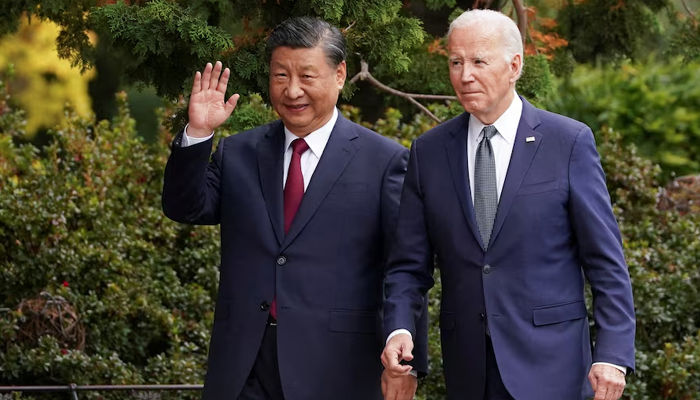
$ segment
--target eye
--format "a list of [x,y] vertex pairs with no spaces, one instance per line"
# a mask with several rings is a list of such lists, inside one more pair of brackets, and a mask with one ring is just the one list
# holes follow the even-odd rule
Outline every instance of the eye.
[[284,73],[278,73],[274,75],[277,77],[280,78],[286,78],[287,75]]
[[477,65],[486,64],[483,60],[478,59],[473,62]]
[[450,63],[453,66],[458,66],[462,64],[461,61],[455,60],[451,60]]

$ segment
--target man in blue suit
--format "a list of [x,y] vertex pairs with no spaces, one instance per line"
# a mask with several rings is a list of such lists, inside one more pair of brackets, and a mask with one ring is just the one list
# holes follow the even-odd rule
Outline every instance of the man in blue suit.
[[[450,80],[466,113],[431,130],[413,143],[401,202],[396,241],[391,253],[386,280],[385,327],[389,340],[381,359],[392,374],[400,375],[411,368],[398,362],[411,359],[415,326],[425,294],[431,286],[434,258],[441,270],[442,292],[440,323],[445,377],[449,400],[568,400],[588,398],[611,400],[621,398],[627,373],[633,371],[635,322],[631,286],[620,237],[591,130],[582,123],[535,108],[514,92],[523,64],[522,38],[513,20],[492,10],[467,11],[452,23],[448,36]],[[592,288],[596,334],[593,352],[584,297],[584,276]]]
[[[230,71],[218,62],[196,73],[189,108],[189,125],[175,139],[165,173],[163,207],[167,216],[179,222],[195,224],[221,224],[221,252],[220,282],[204,389],[204,400],[380,400],[384,391],[387,399],[411,399],[416,388],[416,376],[390,377],[383,373],[380,357],[384,343],[382,331],[383,278],[388,244],[394,231],[409,150],[340,116],[335,105],[346,78],[346,45],[341,31],[315,18],[293,18],[279,25],[268,38],[271,101],[281,120],[221,140],[212,156],[212,132],[230,116],[239,98],[236,94],[224,100]],[[425,373],[427,345],[423,342],[415,369]]]

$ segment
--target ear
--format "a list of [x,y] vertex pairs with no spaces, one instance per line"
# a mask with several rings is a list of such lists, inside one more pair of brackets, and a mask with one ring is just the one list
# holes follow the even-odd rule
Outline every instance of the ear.
[[339,90],[342,90],[343,87],[347,76],[347,72],[346,70],[347,66],[345,61],[343,61],[337,66],[336,73],[336,80],[338,87]]
[[522,55],[516,54],[510,63],[510,75],[509,79],[510,83],[515,83],[520,76],[523,65]]

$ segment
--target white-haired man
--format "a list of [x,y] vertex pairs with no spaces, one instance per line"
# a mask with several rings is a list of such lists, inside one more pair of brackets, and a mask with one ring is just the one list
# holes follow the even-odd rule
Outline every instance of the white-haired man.
[[[431,130],[413,143],[401,202],[398,227],[386,278],[385,325],[388,341],[381,359],[391,374],[407,373],[411,367],[399,362],[411,359],[415,326],[426,293],[432,285],[433,260],[441,267],[442,293],[440,324],[448,399],[491,400],[566,400],[590,398],[611,400],[621,398],[626,374],[634,368],[635,319],[630,280],[603,173],[591,130],[580,122],[535,108],[514,92],[523,64],[522,38],[515,23],[501,13],[485,10],[466,11],[452,23],[448,36],[450,80],[466,113]],[[596,341],[592,352],[584,297],[584,275],[592,285]]]

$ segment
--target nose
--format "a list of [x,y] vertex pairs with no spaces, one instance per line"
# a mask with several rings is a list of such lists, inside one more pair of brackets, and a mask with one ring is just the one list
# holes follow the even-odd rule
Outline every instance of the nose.
[[464,83],[469,83],[474,81],[474,79],[473,70],[471,66],[467,64],[464,64],[461,76],[461,81]]
[[296,99],[301,97],[305,94],[303,90],[298,79],[293,77],[290,79],[285,91],[285,95],[291,99]]

